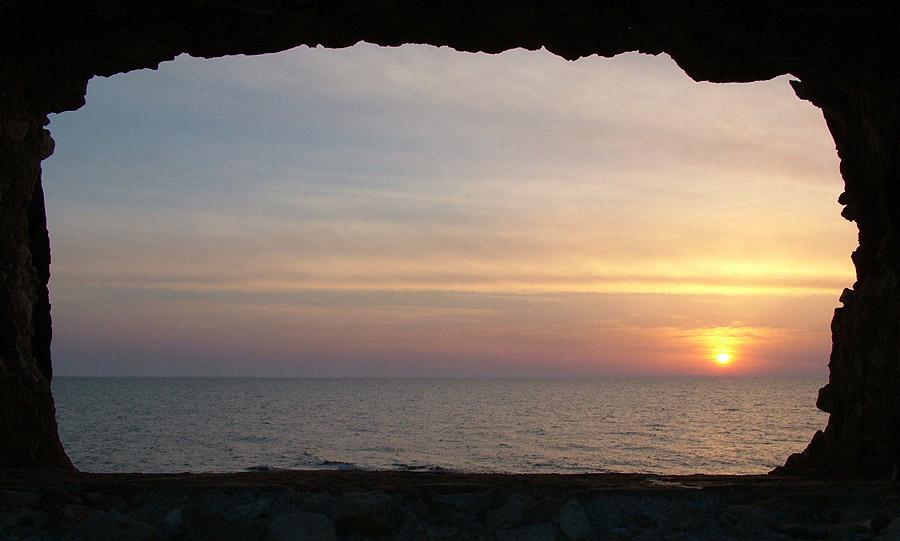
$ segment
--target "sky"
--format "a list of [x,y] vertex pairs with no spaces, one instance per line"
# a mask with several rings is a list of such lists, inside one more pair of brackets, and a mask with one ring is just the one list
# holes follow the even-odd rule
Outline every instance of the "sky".
[[495,56],[424,46],[385,48],[360,44],[343,50],[303,47],[273,55],[205,60],[183,56],[150,70],[90,80],[85,108],[50,117],[56,152],[42,164],[53,255],[51,284],[54,366],[56,375],[163,376],[561,376],[826,375],[830,345],[829,323],[841,291],[855,280],[849,255],[857,245],[855,225],[840,219],[838,158],[819,109],[793,96],[787,75],[767,82],[725,85],[693,82],[667,56],[627,55],[566,61],[545,51],[512,50]]

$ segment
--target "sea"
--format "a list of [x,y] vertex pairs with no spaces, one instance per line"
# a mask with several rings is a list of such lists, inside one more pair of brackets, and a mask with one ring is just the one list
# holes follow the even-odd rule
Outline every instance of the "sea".
[[763,474],[784,463],[790,453],[802,451],[816,430],[824,428],[828,416],[815,408],[816,390],[826,382],[821,378],[751,378],[747,377],[496,379],[316,378],[170,378],[56,377],[52,382],[60,434],[68,454],[78,469],[88,472],[225,472],[278,469],[319,469],[539,473],[636,472],[663,474]]

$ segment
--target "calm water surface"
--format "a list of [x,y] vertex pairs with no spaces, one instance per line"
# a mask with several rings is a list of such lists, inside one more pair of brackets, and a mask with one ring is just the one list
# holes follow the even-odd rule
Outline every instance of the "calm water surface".
[[53,383],[60,433],[70,457],[81,471],[122,472],[238,471],[261,466],[296,469],[346,468],[402,470],[448,470],[472,472],[615,472],[752,474],[766,472],[804,448],[815,431],[824,427],[827,415],[815,409],[816,391],[825,381],[807,378],[549,379],[302,379],[217,378],[56,378]]

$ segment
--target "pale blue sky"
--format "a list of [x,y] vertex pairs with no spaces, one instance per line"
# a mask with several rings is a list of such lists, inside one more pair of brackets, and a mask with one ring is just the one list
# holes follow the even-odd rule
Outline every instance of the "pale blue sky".
[[298,49],[275,55],[204,60],[183,57],[153,69],[91,81],[85,108],[51,118],[57,150],[43,165],[53,252],[54,363],[58,374],[163,375],[544,375],[709,373],[710,340],[731,344],[739,373],[825,373],[830,342],[828,322],[842,288],[854,281],[849,255],[855,245],[855,228],[839,217],[841,184],[834,147],[818,110],[793,96],[786,77],[744,86],[692,82],[667,58],[632,54],[567,62],[546,52],[512,51],[494,56],[418,46],[389,49],[360,44],[348,50]]

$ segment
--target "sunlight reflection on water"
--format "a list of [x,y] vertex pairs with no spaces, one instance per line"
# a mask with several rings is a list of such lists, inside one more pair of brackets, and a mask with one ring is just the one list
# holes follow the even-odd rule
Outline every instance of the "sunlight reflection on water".
[[824,383],[817,378],[533,379],[302,379],[206,378],[59,378],[53,380],[61,437],[72,460],[82,471],[113,472],[239,471],[258,466],[297,469],[328,469],[449,470],[472,472],[552,473],[607,472],[761,474],[783,463],[788,454],[803,450],[815,430],[823,428],[828,416],[814,408],[816,390]]

